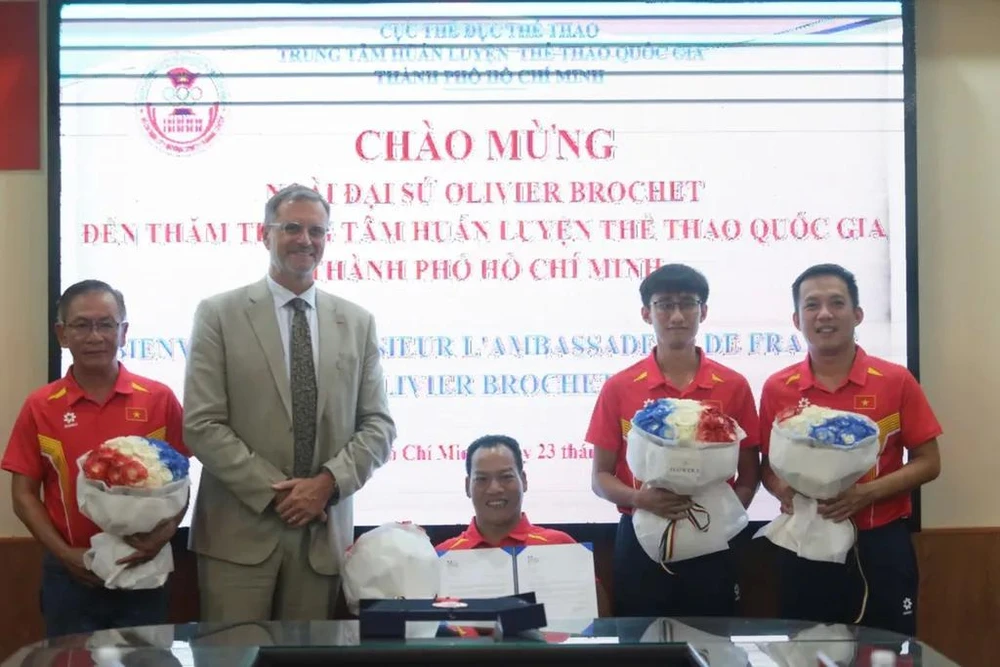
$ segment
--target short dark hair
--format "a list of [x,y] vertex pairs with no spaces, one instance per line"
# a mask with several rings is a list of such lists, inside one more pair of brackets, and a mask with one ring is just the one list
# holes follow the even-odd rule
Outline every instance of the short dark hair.
[[278,209],[285,203],[303,200],[321,204],[329,220],[330,213],[330,203],[316,191],[303,185],[295,183],[287,186],[275,193],[267,202],[265,206],[265,215],[264,222],[265,226],[276,223]]
[[500,446],[508,448],[511,452],[515,460],[516,468],[518,472],[523,472],[523,460],[521,448],[519,444],[514,438],[504,435],[485,435],[478,438],[471,443],[467,449],[465,461],[467,475],[471,476],[473,455],[480,449],[496,447]]
[[801,273],[792,284],[793,303],[796,313],[798,309],[802,282],[812,278],[830,276],[838,278],[845,283],[854,308],[860,307],[859,292],[856,278],[853,273],[838,264],[826,263],[811,266]]
[[643,306],[650,306],[652,297],[656,294],[663,293],[695,293],[703,304],[707,303],[709,295],[709,286],[706,277],[700,272],[686,265],[674,263],[661,266],[647,276],[641,283],[639,289]]
[[77,297],[87,293],[96,292],[111,294],[115,299],[121,320],[126,322],[127,314],[123,294],[105,282],[94,279],[88,279],[73,284],[64,291],[57,302],[57,322],[65,323],[70,304]]

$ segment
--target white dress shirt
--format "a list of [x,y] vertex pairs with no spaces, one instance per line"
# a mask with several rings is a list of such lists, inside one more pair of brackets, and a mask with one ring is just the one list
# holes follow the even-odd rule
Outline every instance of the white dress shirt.
[[286,376],[290,379],[290,340],[292,320],[295,310],[290,304],[293,299],[300,298],[309,305],[305,312],[310,330],[314,367],[316,371],[318,380],[319,353],[318,348],[318,322],[316,308],[316,289],[314,284],[301,294],[297,295],[275,282],[271,276],[267,274],[267,285],[273,297],[275,310],[284,353]]

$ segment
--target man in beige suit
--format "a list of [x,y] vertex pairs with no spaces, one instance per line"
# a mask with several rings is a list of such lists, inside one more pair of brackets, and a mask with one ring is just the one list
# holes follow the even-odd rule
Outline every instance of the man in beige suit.
[[184,398],[186,443],[203,465],[191,530],[190,547],[197,554],[202,621],[311,620],[328,618],[337,589],[340,550],[353,542],[352,496],[388,458],[396,430],[388,410],[373,316],[358,305],[315,289],[313,273],[323,255],[329,223],[329,203],[314,191],[294,184],[277,193],[266,203],[264,244],[271,256],[266,279],[204,300],[197,308],[189,349]]

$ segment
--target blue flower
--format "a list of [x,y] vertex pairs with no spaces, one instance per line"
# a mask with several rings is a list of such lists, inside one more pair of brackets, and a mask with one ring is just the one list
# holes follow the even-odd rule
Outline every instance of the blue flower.
[[670,399],[660,399],[653,401],[647,401],[643,408],[637,411],[632,421],[634,427],[663,439],[672,440],[675,436],[675,430],[673,426],[667,423],[667,418],[674,410],[674,406]]
[[826,427],[816,426],[813,429],[813,438],[822,442],[831,444],[835,442],[836,434],[832,429]]
[[830,418],[819,424],[811,426],[810,436],[815,440],[837,447],[851,448],[860,442],[875,435],[877,431],[869,422],[854,414],[845,414]]
[[189,474],[189,463],[188,458],[178,452],[167,443],[160,440],[152,439],[147,438],[147,442],[157,450],[159,460],[171,471],[173,481],[176,481],[187,478]]

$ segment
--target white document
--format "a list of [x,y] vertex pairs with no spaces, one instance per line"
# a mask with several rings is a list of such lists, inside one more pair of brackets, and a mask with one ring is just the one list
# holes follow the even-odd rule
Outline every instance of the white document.
[[494,598],[513,595],[516,591],[513,557],[512,551],[500,548],[489,548],[485,549],[459,550],[448,551],[441,555],[441,596],[472,599]]
[[598,611],[593,552],[583,544],[529,546],[519,550],[516,555],[517,593],[535,592],[536,600],[544,605],[548,623],[562,620],[593,619],[598,617]]
[[520,593],[534,592],[536,601],[544,605],[548,624],[563,621],[584,622],[582,628],[599,615],[598,611],[593,552],[586,544],[565,544],[462,550],[452,550],[441,555],[441,596],[471,599],[503,597]]

